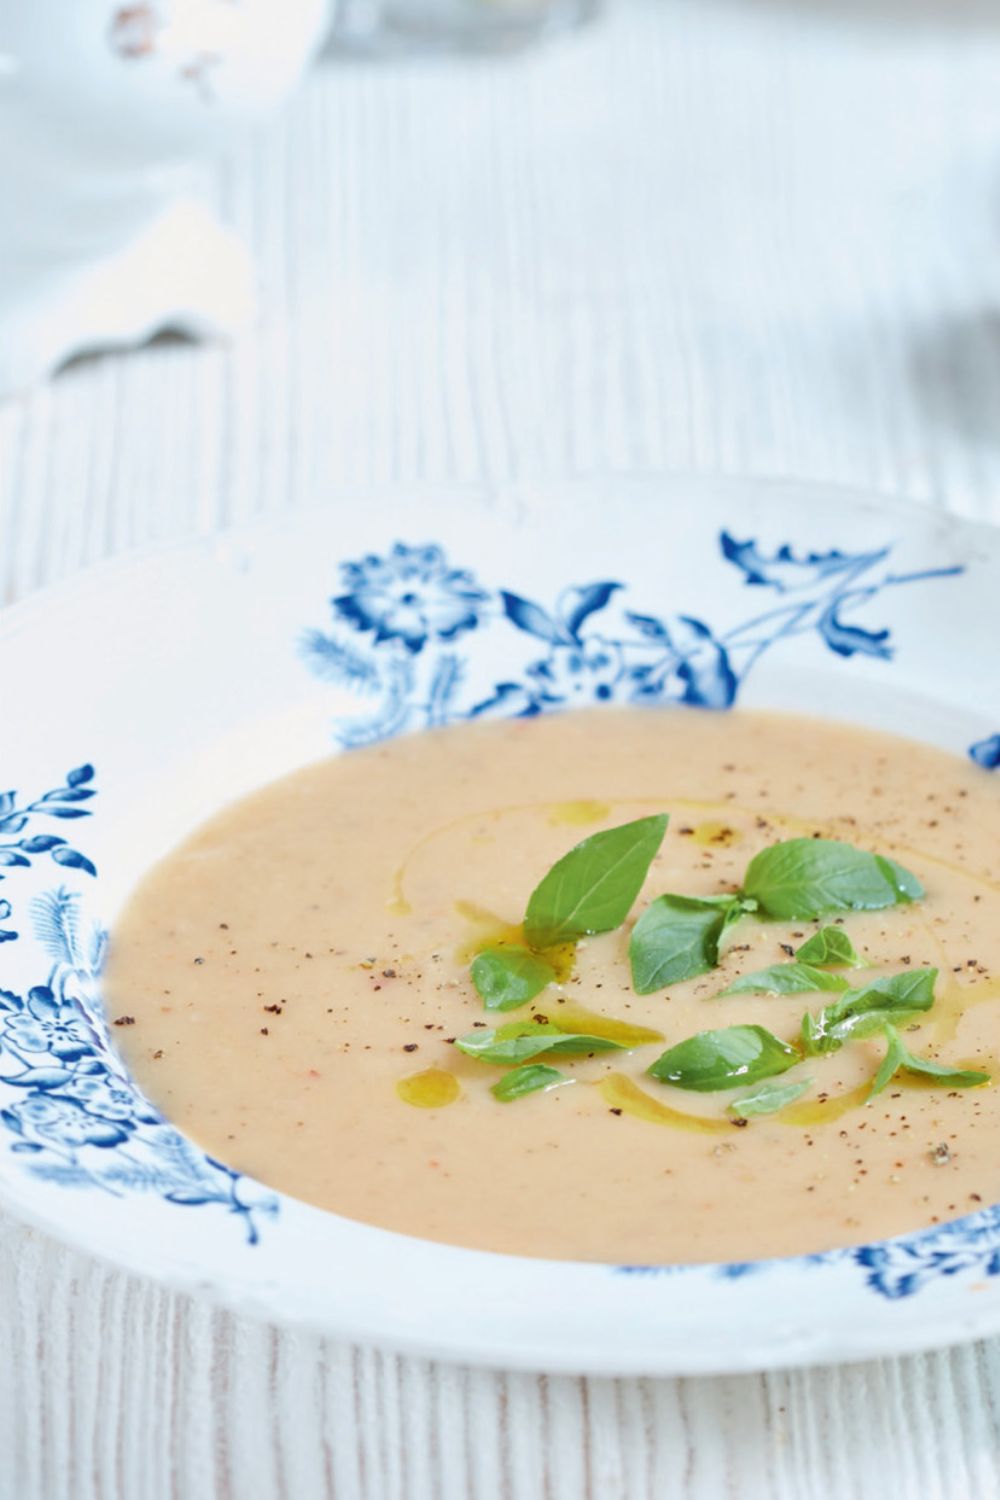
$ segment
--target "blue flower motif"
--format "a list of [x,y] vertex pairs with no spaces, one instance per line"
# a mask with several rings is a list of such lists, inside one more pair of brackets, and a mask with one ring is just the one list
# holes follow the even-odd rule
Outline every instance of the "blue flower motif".
[[30,991],[25,1009],[6,1020],[1,1037],[17,1051],[51,1054],[64,1062],[75,1061],[87,1055],[93,1048],[81,1015],[74,1005],[60,1002],[48,986],[37,986]]
[[59,1097],[73,1098],[87,1114],[97,1116],[132,1128],[136,1122],[158,1123],[163,1117],[148,1104],[122,1079],[113,1074],[98,1059],[91,1059],[78,1066],[70,1080],[59,1088]]
[[360,562],[343,564],[342,571],[347,592],[332,599],[333,611],[360,631],[373,632],[376,645],[388,640],[399,640],[416,656],[430,640],[451,640],[461,633],[475,628],[489,597],[465,570],[449,568],[442,549],[435,545],[411,546],[396,542],[386,558],[370,555]]
[[987,770],[994,770],[1000,768],[1000,732],[972,745],[968,752],[970,756],[978,765]]
[[546,703],[601,702],[613,700],[619,683],[625,678],[625,671],[622,647],[616,642],[594,634],[571,646],[555,647],[548,657],[529,666],[526,671],[537,687],[539,700]]
[[953,1276],[969,1269],[986,1276],[1000,1275],[1000,1212],[995,1208],[945,1224],[935,1229],[907,1240],[897,1240],[860,1248],[851,1253],[857,1264],[869,1272],[869,1285],[888,1299],[896,1300],[915,1294],[927,1281],[943,1276]]
[[8,1126],[23,1136],[34,1136],[57,1145],[74,1149],[89,1145],[101,1147],[109,1147],[121,1144],[129,1138],[129,1131],[123,1124],[88,1113],[76,1102],[51,1093],[34,1093],[4,1110],[3,1117]]

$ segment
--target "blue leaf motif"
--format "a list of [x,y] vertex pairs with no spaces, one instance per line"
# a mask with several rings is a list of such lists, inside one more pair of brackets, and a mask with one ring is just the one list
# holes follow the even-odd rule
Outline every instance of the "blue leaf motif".
[[55,835],[46,834],[42,835],[34,835],[21,841],[21,849],[30,854],[48,852],[57,846],[65,843],[65,839]]
[[303,657],[316,676],[363,691],[371,691],[377,688],[379,681],[379,672],[375,662],[353,647],[318,630],[310,630],[302,637],[301,650]]
[[665,625],[657,618],[628,611],[625,618],[647,639],[661,643],[670,650],[672,644],[670,635]]
[[623,587],[620,583],[605,581],[584,586],[576,587],[566,590],[560,599],[559,612],[566,630],[574,640],[578,640],[581,627],[591,615],[605,608],[615,591]]
[[194,1206],[201,1205],[218,1200],[218,1195],[213,1195],[203,1190],[178,1188],[166,1193],[165,1197],[171,1202],[179,1205]]
[[53,860],[62,866],[79,869],[95,877],[97,872],[95,865],[86,857],[68,846],[64,845],[51,850]]
[[23,1003],[21,997],[13,992],[6,990],[0,990],[0,1010],[20,1012],[23,1008]]
[[469,718],[492,717],[506,718],[517,717],[533,717],[541,712],[541,706],[537,698],[524,685],[514,682],[503,682],[497,684],[493,694],[487,699],[474,706],[469,712]]
[[58,963],[72,964],[76,953],[78,928],[78,909],[79,896],[61,886],[58,890],[46,892],[33,899],[30,907],[36,935],[51,958]]
[[28,1069],[16,1076],[0,1076],[0,1081],[13,1086],[46,1090],[55,1089],[69,1082],[74,1075],[69,1069],[56,1067],[36,1067]]
[[16,930],[10,929],[0,928],[0,943],[18,940],[19,934]]
[[20,832],[26,825],[28,820],[26,816],[22,814],[16,814],[0,819],[0,833],[7,834],[14,834]]
[[[846,657],[862,654],[885,660],[892,659],[892,649],[888,644],[891,632],[887,629],[873,631],[854,625],[844,624],[839,618],[838,611],[851,596],[844,596],[828,607],[821,616],[817,626],[828,647],[837,654]],[[864,591],[863,597],[867,597],[871,591]]]
[[978,765],[987,770],[994,770],[1000,767],[1000,732],[972,745],[969,749],[968,754]]
[[87,763],[72,770],[67,774],[66,779],[67,784],[72,788],[93,780],[95,773],[94,768],[91,764]]
[[0,792],[0,816],[6,816],[14,806],[16,799],[16,792],[7,790],[9,791]]
[[32,810],[42,812],[48,815],[63,819],[73,819],[91,816],[89,809],[52,803],[42,805],[33,805]]
[[572,636],[540,606],[513,593],[502,591],[501,598],[505,614],[517,628],[550,644],[572,644]]
[[30,860],[20,853],[14,850],[8,849],[0,849],[0,866],[12,867],[17,866],[30,866]]
[[44,804],[54,802],[71,803],[84,801],[92,798],[97,794],[93,788],[71,787],[54,789],[44,794],[43,798],[38,803],[32,804],[32,809],[39,809]]
[[697,643],[693,649],[689,649],[677,668],[677,674],[685,685],[682,701],[691,705],[715,709],[729,708],[736,699],[738,681],[732,669],[726,648],[715,639],[709,627],[694,617],[680,616],[683,623],[689,627]]

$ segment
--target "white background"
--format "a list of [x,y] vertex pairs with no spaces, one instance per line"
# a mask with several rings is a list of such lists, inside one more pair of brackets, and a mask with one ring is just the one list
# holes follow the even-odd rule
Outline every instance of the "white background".
[[[0,408],[0,601],[7,602],[110,553],[387,481],[504,482],[665,467],[841,480],[1000,520],[1000,0],[625,0],[599,28],[512,61],[320,68],[283,118],[219,172],[213,191],[258,254],[264,291],[258,324],[230,348],[163,342],[134,354],[77,362],[50,385]],[[654,1500],[866,1497],[880,1492],[971,1500],[1000,1495],[1000,1346],[833,1371],[694,1381],[582,1381],[468,1373],[273,1333],[101,1268],[0,1220],[0,1497],[15,1500],[314,1500]]]

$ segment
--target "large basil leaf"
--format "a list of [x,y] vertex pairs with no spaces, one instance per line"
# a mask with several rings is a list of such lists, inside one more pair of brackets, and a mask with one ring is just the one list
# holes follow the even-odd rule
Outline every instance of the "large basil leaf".
[[613,930],[623,923],[639,892],[667,829],[668,815],[658,814],[591,835],[563,856],[543,878],[529,899],[524,926],[526,939],[533,948],[546,948],[591,934]]
[[648,1070],[653,1077],[681,1088],[705,1092],[726,1089],[744,1083],[754,1083],[784,1072],[801,1059],[798,1051],[762,1027],[755,1025],[737,1025],[722,1029],[701,1032],[667,1050]]
[[632,932],[629,954],[633,986],[638,994],[647,994],[698,975],[715,967],[718,962],[719,942],[730,915],[739,905],[738,898],[730,896],[698,898],[667,894],[656,898],[641,915]]
[[757,901],[760,911],[770,918],[798,920],[816,918],[832,912],[855,910],[877,910],[919,899],[925,892],[914,876],[889,858],[857,849],[839,840],[799,838],[775,844],[757,854],[748,867],[744,882],[744,893]]

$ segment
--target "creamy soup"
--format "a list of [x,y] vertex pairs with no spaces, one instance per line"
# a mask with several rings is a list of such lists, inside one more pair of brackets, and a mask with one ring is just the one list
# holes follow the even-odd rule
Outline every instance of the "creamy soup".
[[[357,1220],[453,1244],[525,1255],[636,1263],[757,1258],[848,1245],[940,1222],[1000,1198],[1000,1087],[952,1087],[903,1071],[867,1103],[887,1042],[878,1034],[793,1067],[776,1082],[813,1081],[776,1113],[745,1119],[726,1106],[749,1090],[699,1092],[659,1081],[646,1071],[665,1049],[705,1029],[754,1024],[797,1044],[803,1016],[838,998],[832,993],[717,995],[739,975],[788,961],[819,928],[836,924],[868,965],[845,975],[853,987],[929,965],[939,970],[933,1008],[899,1025],[906,1047],[926,1060],[1000,1075],[1000,786],[974,765],[913,743],[820,721],[758,713],[612,709],[449,728],[334,757],[289,776],[220,813],[144,878],[113,934],[106,995],[123,1053],[152,1100],[209,1152],[277,1189]],[[666,891],[701,897],[738,890],[751,857],[773,844],[801,836],[833,838],[898,860],[926,889],[923,899],[881,910],[794,921],[744,917],[723,935],[719,968],[646,995],[635,993],[627,961],[630,927],[649,902]],[[670,826],[625,925],[562,951],[556,980],[523,1010],[489,1013],[470,979],[470,959],[485,945],[517,941],[529,894],[553,864],[587,835],[664,811]],[[462,1053],[456,1039],[540,1014],[561,1030],[641,1042],[626,1050],[536,1059],[557,1066],[563,1084],[502,1103],[490,1090],[507,1070]]]

